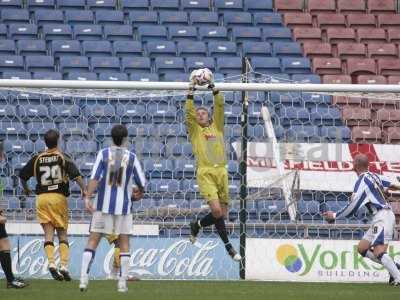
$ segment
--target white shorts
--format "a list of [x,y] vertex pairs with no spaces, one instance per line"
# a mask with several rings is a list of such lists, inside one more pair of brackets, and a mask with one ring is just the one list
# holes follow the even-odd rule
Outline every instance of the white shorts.
[[132,230],[132,214],[122,215],[113,215],[104,213],[97,211],[93,213],[89,231],[92,232],[108,234],[117,234],[115,235],[124,234],[131,234]]
[[396,223],[395,219],[395,215],[391,209],[382,209],[377,212],[374,216],[372,220],[371,226],[362,239],[371,242],[371,246],[382,245],[388,244],[393,238]]

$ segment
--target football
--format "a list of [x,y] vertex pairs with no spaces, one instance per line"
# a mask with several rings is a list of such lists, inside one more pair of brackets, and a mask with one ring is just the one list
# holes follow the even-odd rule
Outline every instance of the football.
[[203,69],[199,69],[193,70],[190,76],[190,81],[197,85],[203,86],[209,84],[213,81],[213,73],[207,68],[201,68]]

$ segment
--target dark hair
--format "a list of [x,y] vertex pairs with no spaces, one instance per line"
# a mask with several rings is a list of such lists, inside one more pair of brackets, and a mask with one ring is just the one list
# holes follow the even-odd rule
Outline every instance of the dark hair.
[[127,137],[128,136],[128,132],[126,127],[123,125],[114,125],[111,131],[111,136],[113,141],[116,146],[121,146],[123,142],[123,139]]
[[58,143],[59,135],[58,131],[53,129],[51,129],[47,131],[44,136],[44,140],[46,145],[49,149],[57,147]]

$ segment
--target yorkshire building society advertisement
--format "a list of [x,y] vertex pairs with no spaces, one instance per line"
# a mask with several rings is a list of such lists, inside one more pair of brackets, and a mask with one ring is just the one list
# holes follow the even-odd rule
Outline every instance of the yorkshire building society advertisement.
[[[272,239],[258,239],[247,239],[246,244],[246,278],[250,280],[283,281],[324,282],[387,282],[388,278],[388,272],[379,265],[361,257],[357,251],[357,241],[341,240],[294,240]],[[397,262],[400,261],[400,242],[392,242],[388,250],[388,254],[393,257]]]

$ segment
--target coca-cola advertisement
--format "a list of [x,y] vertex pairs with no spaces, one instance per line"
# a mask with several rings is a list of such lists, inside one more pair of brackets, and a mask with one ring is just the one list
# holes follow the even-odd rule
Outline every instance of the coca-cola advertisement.
[[[133,237],[131,241],[131,254],[129,275],[144,279],[209,279],[232,280],[239,278],[239,266],[226,254],[225,249],[219,239],[215,238],[199,239],[193,246],[188,239],[178,238],[144,237]],[[51,278],[48,269],[48,262],[43,249],[43,240],[42,236],[24,235],[10,237],[12,245],[13,268],[19,276],[27,278]],[[112,268],[114,250],[104,238],[96,251],[95,259],[90,272],[91,277],[97,279],[108,279]],[[87,236],[74,236],[69,238],[70,248],[70,272],[74,278],[79,278],[80,267],[82,254],[86,244]],[[233,245],[238,249],[238,239],[232,239]],[[0,277],[5,276],[0,268]],[[56,263],[60,262],[57,254],[56,254]],[[56,241],[56,253],[59,247]]]

